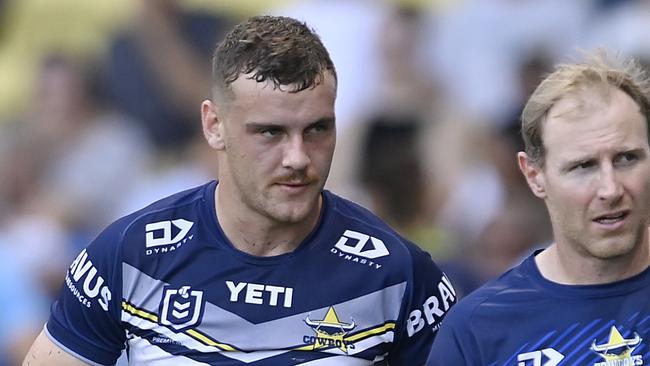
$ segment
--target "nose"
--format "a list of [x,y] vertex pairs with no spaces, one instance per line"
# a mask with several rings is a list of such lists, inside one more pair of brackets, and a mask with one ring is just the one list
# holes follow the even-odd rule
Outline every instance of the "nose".
[[621,197],[623,193],[623,189],[621,184],[614,170],[610,167],[606,167],[601,171],[599,180],[599,184],[597,193],[600,200],[607,201],[617,201]]
[[310,158],[307,151],[307,148],[303,139],[302,136],[294,136],[289,139],[286,144],[282,163],[282,167],[294,170],[305,170],[309,166],[310,162]]

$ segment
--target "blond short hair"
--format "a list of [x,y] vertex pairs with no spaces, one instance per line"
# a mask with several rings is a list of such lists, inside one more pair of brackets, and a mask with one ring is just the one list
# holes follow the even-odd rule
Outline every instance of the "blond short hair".
[[[524,142],[525,151],[531,161],[540,166],[544,166],[545,150],[542,136],[544,123],[552,107],[561,99],[567,95],[586,90],[606,90],[612,87],[617,88],[629,95],[639,106],[641,113],[646,117],[646,123],[650,122],[650,80],[646,71],[633,59],[623,59],[605,50],[600,49],[586,55],[583,63],[561,64],[539,84],[526,103],[521,116],[521,131]],[[650,126],[648,126],[649,140],[650,142]]]

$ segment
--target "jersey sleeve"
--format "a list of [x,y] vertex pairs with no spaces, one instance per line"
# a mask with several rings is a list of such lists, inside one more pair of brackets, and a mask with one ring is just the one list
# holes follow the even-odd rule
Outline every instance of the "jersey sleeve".
[[406,290],[403,309],[396,331],[396,345],[388,359],[390,365],[424,365],[441,323],[447,312],[457,301],[456,293],[450,281],[432,260],[429,254],[414,246],[411,250],[412,262],[410,280]]
[[118,224],[113,224],[96,238],[89,246],[80,253],[67,270],[59,297],[52,305],[49,319],[46,325],[46,333],[53,342],[76,357],[92,364],[111,365],[115,363],[125,345],[125,332],[121,326],[120,318],[121,310],[121,264],[120,251],[121,231]]
[[483,365],[484,363],[480,358],[481,353],[474,338],[471,324],[472,312],[474,308],[471,301],[461,301],[461,303],[450,311],[438,333],[431,349],[426,366],[469,365]]
[[463,351],[462,342],[458,335],[456,327],[450,323],[451,319],[447,319],[444,326],[440,330],[433,344],[427,362],[427,366],[461,365],[471,365],[470,360],[466,359]]

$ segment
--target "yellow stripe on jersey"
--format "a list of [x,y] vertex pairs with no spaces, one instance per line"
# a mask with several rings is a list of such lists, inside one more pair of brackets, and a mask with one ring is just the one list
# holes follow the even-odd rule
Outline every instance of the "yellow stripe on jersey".
[[346,341],[354,342],[376,335],[382,334],[388,332],[386,331],[392,330],[396,327],[396,323],[387,323],[380,327],[375,328],[371,329],[346,337],[345,338]]
[[129,313],[135,316],[149,320],[153,322],[158,323],[158,316],[154,314],[145,311],[137,308],[134,306],[130,304],[123,300],[122,304],[122,308]]
[[[237,351],[239,350],[230,345],[218,342],[212,339],[206,335],[195,329],[189,329],[183,332],[185,334],[206,345],[211,346],[217,347],[223,350],[228,351]],[[122,308],[127,312],[133,315],[153,322],[158,323],[158,315],[137,308],[123,300],[122,304]]]
[[237,349],[227,344],[217,342],[213,340],[204,334],[194,329],[190,329],[185,332],[186,334],[207,345],[217,347],[226,351],[238,351]]

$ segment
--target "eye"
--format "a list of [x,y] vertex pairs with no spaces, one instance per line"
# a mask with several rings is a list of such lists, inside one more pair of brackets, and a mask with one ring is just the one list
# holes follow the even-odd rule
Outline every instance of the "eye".
[[587,171],[593,168],[598,163],[592,159],[586,159],[584,160],[578,160],[568,163],[564,167],[563,171],[567,173],[582,173]]
[[264,128],[259,130],[258,133],[265,137],[269,138],[277,136],[281,134],[283,129],[274,127],[270,127],[268,128]]
[[591,168],[595,166],[595,162],[592,160],[587,160],[585,161],[581,161],[574,165],[570,168],[570,171],[577,171],[586,170]]
[[639,158],[637,154],[630,152],[626,152],[628,153],[623,153],[616,156],[614,160],[614,163],[620,165],[629,165],[639,160]]
[[321,122],[313,125],[308,128],[306,132],[308,134],[320,134],[325,133],[331,130],[333,125],[332,123],[326,122]]
[[326,127],[320,124],[319,125],[311,126],[313,127],[309,128],[307,132],[310,133],[318,133],[326,131],[327,129]]

